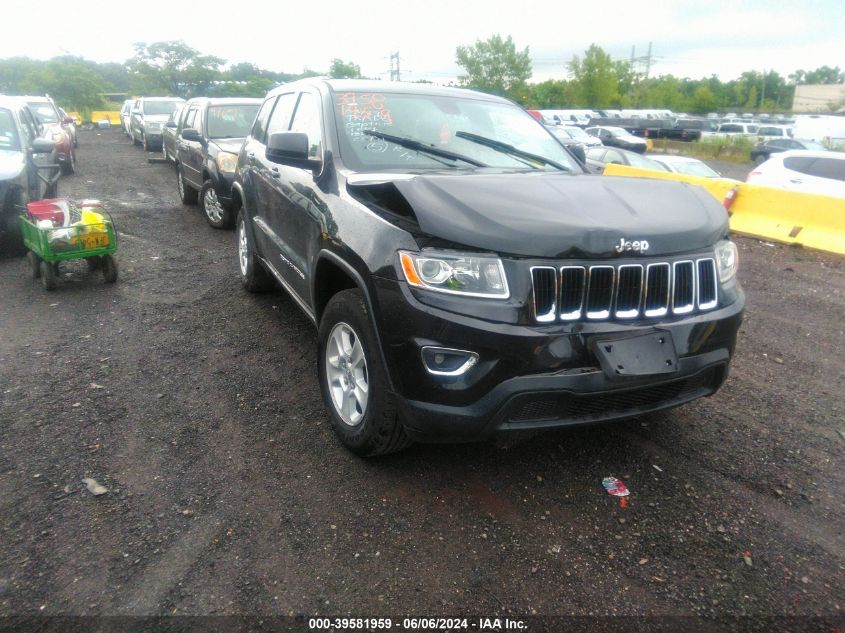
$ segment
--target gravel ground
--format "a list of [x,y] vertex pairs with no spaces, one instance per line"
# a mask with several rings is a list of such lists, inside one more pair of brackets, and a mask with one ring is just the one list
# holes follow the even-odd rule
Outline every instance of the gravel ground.
[[[843,623],[845,444],[845,361],[841,352],[845,319],[845,258],[740,237],[741,273],[749,301],[731,377],[718,395],[672,411],[612,425],[548,433],[502,445],[417,446],[390,457],[363,461],[342,449],[332,435],[318,390],[314,328],[284,294],[248,295],[238,282],[233,233],[211,230],[196,208],[179,204],[172,167],[147,163],[143,152],[117,130],[80,132],[78,174],[59,183],[62,196],[103,198],[120,230],[120,281],[111,286],[81,268],[68,267],[57,292],[47,293],[29,276],[26,259],[0,259],[0,615],[448,615],[823,616]],[[609,474],[622,478],[632,491],[627,508],[605,495],[599,482]],[[92,477],[110,491],[95,498],[80,482]]]

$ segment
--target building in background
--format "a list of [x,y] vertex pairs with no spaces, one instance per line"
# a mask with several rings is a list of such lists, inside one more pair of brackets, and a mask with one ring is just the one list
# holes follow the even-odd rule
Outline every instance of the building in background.
[[796,86],[791,110],[795,113],[828,112],[845,112],[845,84],[807,84]]

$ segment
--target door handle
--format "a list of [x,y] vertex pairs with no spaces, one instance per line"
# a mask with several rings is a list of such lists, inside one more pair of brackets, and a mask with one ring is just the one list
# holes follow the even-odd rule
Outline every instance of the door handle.
[[280,177],[280,173],[277,167],[273,167],[272,169],[271,167],[270,173],[271,177],[275,178],[279,178]]
[[801,179],[790,179],[790,182],[794,184],[800,184],[804,181]]

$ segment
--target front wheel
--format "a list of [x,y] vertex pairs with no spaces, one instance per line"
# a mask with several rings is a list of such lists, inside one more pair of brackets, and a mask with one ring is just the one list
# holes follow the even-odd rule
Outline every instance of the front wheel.
[[75,152],[71,149],[68,154],[68,158],[65,162],[61,164],[61,171],[63,175],[70,175],[75,173]]
[[238,215],[237,222],[237,242],[239,266],[243,287],[250,292],[260,292],[268,290],[272,287],[272,280],[255,252],[255,248],[251,238],[246,229],[244,214],[242,210]]
[[38,255],[31,251],[27,251],[27,258],[30,265],[33,278],[37,279],[41,277],[41,259]]
[[346,448],[361,456],[375,456],[401,451],[412,443],[406,434],[394,402],[381,361],[371,319],[361,291],[354,289],[341,291],[332,297],[323,313],[318,332],[318,370],[322,395],[335,433]]
[[177,165],[177,188],[181,202],[186,205],[193,205],[197,204],[198,195],[196,190],[192,188],[185,182],[182,171],[181,165]]
[[117,262],[112,255],[106,254],[101,257],[100,265],[102,269],[103,278],[106,283],[113,283],[117,281],[118,275],[118,269]]
[[215,190],[213,182],[209,179],[204,182],[200,192],[199,197],[203,211],[209,224],[213,227],[219,229],[226,229],[231,228],[233,222],[232,211],[223,206],[219,199]]
[[58,265],[55,263],[43,261],[41,263],[42,272],[41,277],[44,289],[48,291],[56,290],[58,277]]
[[759,166],[767,160],[767,156],[760,154],[754,158],[754,163]]

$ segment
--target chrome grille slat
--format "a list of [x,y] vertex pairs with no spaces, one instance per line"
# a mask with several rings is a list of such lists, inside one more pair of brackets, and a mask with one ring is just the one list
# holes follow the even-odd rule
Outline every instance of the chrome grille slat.
[[643,286],[643,266],[639,264],[623,265],[618,268],[615,317],[625,319],[634,318],[639,315]]
[[588,319],[607,319],[610,315],[615,289],[616,268],[612,266],[601,265],[590,267],[586,295],[586,315]]
[[647,265],[647,274],[645,296],[644,315],[650,318],[661,317],[668,313],[669,306],[671,283],[670,273],[671,269],[669,263],[655,263]]
[[586,282],[586,268],[582,266],[567,266],[560,269],[560,318],[564,320],[571,320],[580,319],[584,301]]
[[535,317],[537,321],[541,323],[555,321],[557,313],[557,270],[553,267],[541,266],[531,267],[532,281],[534,291],[533,296]]
[[717,295],[718,291],[717,277],[715,260],[711,258],[697,259],[698,295],[697,299],[699,309],[704,310],[708,310],[713,308],[718,304],[718,299]]
[[591,266],[573,265],[559,267],[540,265],[531,267],[533,317],[539,323],[587,319],[592,321],[613,319],[628,320],[640,318],[653,319],[664,317],[668,314],[682,315],[714,309],[718,306],[718,278],[715,260],[711,257],[668,262],[601,264]]
[[673,277],[672,310],[674,314],[686,314],[693,311],[695,304],[695,272],[694,263],[690,260],[674,262],[673,267]]

